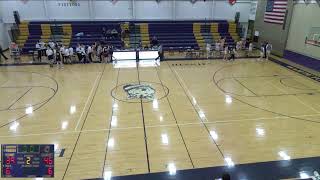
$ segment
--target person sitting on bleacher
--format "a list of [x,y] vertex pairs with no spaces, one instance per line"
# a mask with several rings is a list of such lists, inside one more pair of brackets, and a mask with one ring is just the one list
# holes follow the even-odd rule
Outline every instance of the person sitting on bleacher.
[[102,34],[105,40],[106,38],[107,40],[107,31],[105,27],[103,27],[102,30]]
[[152,40],[151,41],[151,48],[158,45],[158,41],[156,37],[157,36],[153,36]]
[[239,51],[241,50],[242,46],[242,41],[238,41],[237,43],[236,41],[236,50]]
[[111,32],[111,36],[114,40],[117,36],[118,38],[118,32],[114,27],[114,30],[113,28]]
[[221,37],[220,42],[220,46],[221,50],[224,50],[225,46],[225,40],[227,40],[223,37]]

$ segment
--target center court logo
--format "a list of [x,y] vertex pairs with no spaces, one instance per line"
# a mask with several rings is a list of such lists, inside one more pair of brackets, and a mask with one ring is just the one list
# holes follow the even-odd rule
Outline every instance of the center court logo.
[[123,89],[127,94],[127,98],[130,99],[140,99],[153,100],[155,95],[155,90],[151,85],[145,84],[128,84],[124,86],[123,85]]

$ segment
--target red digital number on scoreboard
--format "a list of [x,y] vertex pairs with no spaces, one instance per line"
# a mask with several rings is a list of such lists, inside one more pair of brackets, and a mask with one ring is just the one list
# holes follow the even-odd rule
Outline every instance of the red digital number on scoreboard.
[[53,161],[51,157],[44,157],[43,160],[44,161],[46,165],[52,165],[53,163]]
[[12,156],[8,156],[6,160],[6,164],[8,165],[12,164],[16,164],[14,163],[16,162],[14,157]]
[[5,174],[7,175],[11,175],[11,171],[9,167],[8,166],[5,170]]
[[53,170],[50,166],[50,169],[49,167],[47,171],[48,175],[51,175],[49,176],[53,175]]

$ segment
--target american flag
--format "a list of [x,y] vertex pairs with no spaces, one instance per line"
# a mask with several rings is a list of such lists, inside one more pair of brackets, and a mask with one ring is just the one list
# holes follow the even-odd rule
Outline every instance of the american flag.
[[283,24],[284,22],[287,8],[288,0],[267,0],[267,4],[265,13],[264,18],[264,22],[278,24]]

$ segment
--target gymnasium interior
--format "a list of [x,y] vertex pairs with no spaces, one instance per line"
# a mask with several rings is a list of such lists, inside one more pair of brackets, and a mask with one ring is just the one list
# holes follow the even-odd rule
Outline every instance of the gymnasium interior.
[[258,180],[320,180],[320,0],[0,0],[0,123],[1,179],[66,180]]

